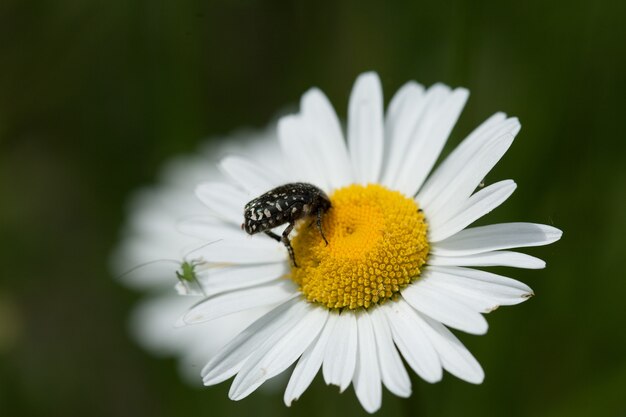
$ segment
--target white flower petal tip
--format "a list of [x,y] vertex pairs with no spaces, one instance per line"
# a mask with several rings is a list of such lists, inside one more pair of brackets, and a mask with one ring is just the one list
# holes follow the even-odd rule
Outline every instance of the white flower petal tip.
[[394,344],[392,334],[382,309],[377,308],[372,310],[370,314],[375,336],[378,354],[379,366],[382,381],[389,391],[398,396],[406,398],[410,396],[412,391],[410,379],[399,354]]
[[393,106],[401,109],[391,108],[389,118],[393,116],[396,120],[397,127],[389,127],[390,154],[382,183],[391,188],[399,190],[409,197],[415,195],[430,172],[463,108],[469,94],[466,89],[461,88],[451,91],[449,87],[439,84],[435,84],[422,95],[419,89],[407,87],[407,91],[399,100],[403,99],[404,107],[400,104]]
[[516,119],[503,119],[499,114],[491,117],[469,135],[435,170],[418,193],[416,199],[430,217],[434,215],[446,217],[456,210],[473,193],[476,188],[509,148],[513,141],[515,135],[519,130],[520,126]]
[[320,155],[320,161],[326,169],[325,176],[331,190],[345,186],[353,182],[353,176],[351,163],[339,120],[335,111],[328,99],[320,89],[312,88],[303,95],[301,102],[301,116],[306,127],[312,134],[312,139]]
[[356,395],[364,409],[371,414],[380,408],[382,401],[382,394],[381,377],[378,359],[380,355],[377,346],[375,336],[375,330],[369,313],[365,311],[361,311],[356,314],[357,318],[358,350],[357,348],[357,362],[355,372],[353,378],[353,384]]
[[186,314],[185,315],[179,316],[177,320],[174,323],[174,328],[182,328],[186,326],[188,326],[188,324],[185,320],[184,318]]
[[297,400],[303,394],[315,377],[322,365],[329,340],[337,322],[339,315],[333,312],[329,312],[328,317],[324,327],[315,341],[307,349],[302,355],[297,364],[292,374],[284,394],[284,401],[287,406],[291,405],[292,401]]
[[290,322],[282,329],[278,330],[253,351],[252,355],[246,360],[234,379],[229,392],[229,398],[237,400],[246,397],[267,380],[279,374],[292,365],[317,337],[323,328],[329,314],[327,310],[318,308],[309,304],[299,303],[304,306],[301,313],[289,318]]
[[563,231],[555,227],[551,226],[543,225],[547,229],[547,233],[551,234],[552,236],[552,240],[547,244],[555,242],[561,239],[563,235]]
[[252,195],[259,195],[287,181],[281,175],[273,172],[272,168],[264,167],[254,162],[239,156],[231,155],[223,158],[218,164],[218,168],[226,175],[241,187],[246,190]]
[[484,371],[478,362],[452,332],[439,322],[429,317],[417,312],[417,316],[428,338],[436,350],[441,362],[442,367],[455,376],[465,381],[476,384],[482,383],[484,376]]
[[322,371],[324,379],[327,385],[335,385],[339,387],[339,391],[342,392],[349,386],[353,376],[356,365],[357,339],[357,328],[356,319],[354,315],[349,312],[339,315],[336,319],[331,337],[326,348],[323,364]]
[[323,189],[329,188],[323,172],[319,168],[322,163],[319,147],[315,144],[311,129],[308,128],[307,122],[303,115],[289,115],[281,118],[278,123],[278,136],[280,145],[290,177],[290,182],[295,182],[300,181],[314,184]]
[[[503,305],[514,305],[525,301],[534,294],[531,288],[519,281],[484,271],[457,267],[432,266],[426,275],[415,285],[422,292],[434,294],[441,293],[443,298],[448,297],[456,302],[464,304],[472,310],[479,313],[488,313]],[[432,307],[425,305],[422,311],[428,315],[427,311],[432,311]],[[409,298],[416,297],[409,292]],[[432,312],[433,316],[442,313]]]
[[459,256],[472,255],[497,250],[522,247],[543,246],[553,243],[561,238],[563,232],[552,226],[530,223],[502,223],[465,229],[448,238],[433,245],[432,253],[436,255],[451,256]]
[[484,311],[483,310],[483,314],[488,314],[497,310],[500,306],[501,305],[496,305],[494,306],[489,308]]
[[246,194],[230,184],[217,182],[200,184],[196,189],[196,195],[200,201],[206,205],[212,212],[221,218],[237,225],[241,225],[241,218],[242,208],[249,199]]
[[426,337],[424,326],[420,325],[420,319],[417,312],[410,307],[407,303],[401,299],[392,305],[386,304],[381,306],[387,318],[395,344],[402,355],[411,368],[423,379],[427,382],[432,383],[440,381],[443,375],[441,364],[437,352],[428,337]]
[[381,82],[377,74],[373,72],[369,72],[360,75],[355,82],[350,99],[348,111],[348,145],[357,182],[365,184],[378,181],[382,167],[383,153],[383,98]]
[[245,329],[211,358],[201,371],[204,385],[213,385],[228,379],[241,371],[248,359],[256,355],[262,355],[278,343],[281,337],[290,331],[302,318],[305,313],[307,305],[294,298],[292,298],[265,314]]
[[437,288],[425,285],[418,285],[422,282],[418,282],[402,290],[403,299],[412,307],[416,310],[448,326],[471,334],[480,335],[486,334],[488,330],[488,324],[485,318],[475,309],[461,300]]
[[430,255],[428,262],[430,266],[458,266],[462,267],[473,266],[483,267],[500,266],[530,269],[541,269],[545,268],[546,264],[543,260],[526,254],[508,251],[491,251],[478,254],[461,256],[448,256]]
[[[508,304],[509,305],[518,304],[528,300],[536,295],[532,292],[529,293],[526,293],[521,295],[517,302]],[[485,309],[480,313],[487,314],[491,313],[499,309],[501,306],[500,304],[496,304],[492,306]]]
[[455,212],[451,212],[448,218],[441,216],[434,216],[429,219],[432,232],[430,235],[430,241],[435,243],[445,239],[457,233],[475,221],[484,216],[499,206],[511,196],[517,187],[517,184],[511,180],[504,180],[489,186],[477,192],[467,199]]

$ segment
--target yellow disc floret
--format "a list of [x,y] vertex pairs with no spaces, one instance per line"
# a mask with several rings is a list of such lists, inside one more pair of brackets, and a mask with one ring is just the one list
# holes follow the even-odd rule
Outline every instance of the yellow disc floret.
[[299,286],[306,299],[332,309],[350,309],[367,308],[391,298],[412,281],[418,278],[428,255],[427,226],[423,215],[415,201],[379,185],[370,184],[366,186],[353,185],[339,189],[330,196],[332,207],[323,217],[322,228],[328,241],[327,246],[314,223],[308,220],[299,224],[297,236],[291,241],[300,266],[291,269],[291,277]]

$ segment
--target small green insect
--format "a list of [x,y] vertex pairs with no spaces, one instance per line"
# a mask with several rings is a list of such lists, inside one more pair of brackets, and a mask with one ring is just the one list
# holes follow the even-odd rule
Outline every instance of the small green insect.
[[185,261],[181,264],[180,273],[177,269],[176,274],[180,281],[191,282],[197,282],[197,276],[194,268],[198,265],[197,261]]
[[127,271],[118,277],[119,278],[129,274],[138,269],[149,265],[162,262],[174,263],[180,267],[174,272],[179,282],[176,286],[176,290],[183,295],[197,295],[199,294],[206,295],[203,287],[198,277],[196,267],[207,264],[207,263],[200,258],[190,260],[186,260],[187,256],[194,252],[219,241],[217,240],[205,244],[188,252],[183,258],[183,261],[172,259],[160,259],[146,262],[136,266]]
[[[206,296],[206,294],[197,276],[196,267],[204,263],[202,260],[185,261],[180,264],[180,269],[175,272],[177,277],[179,280],[179,285],[176,287],[179,293],[186,294],[194,294],[199,292]],[[191,287],[195,285],[195,288]]]

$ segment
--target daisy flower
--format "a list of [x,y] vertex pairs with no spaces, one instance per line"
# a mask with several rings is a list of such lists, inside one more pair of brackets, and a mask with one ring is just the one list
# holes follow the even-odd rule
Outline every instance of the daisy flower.
[[[253,157],[260,157],[265,161],[277,159],[276,126],[260,132],[235,134],[226,139],[212,140],[202,147],[196,154],[177,157],[165,166],[158,184],[141,190],[134,194],[128,208],[128,218],[123,230],[121,241],[111,256],[111,270],[123,284],[142,293],[144,297],[132,311],[130,319],[130,333],[140,346],[158,356],[173,356],[178,358],[181,376],[190,383],[199,385],[198,372],[205,362],[231,339],[269,309],[263,307],[244,311],[197,326],[177,327],[175,321],[200,299],[193,292],[203,293],[195,287],[195,282],[179,281],[176,276],[185,260],[193,266],[198,282],[206,280],[207,269],[198,258],[194,250],[206,244],[205,240],[180,232],[180,221],[206,214],[205,206],[194,197],[193,189],[198,182],[221,178],[216,163],[220,157],[230,153],[246,151]],[[213,334],[210,338],[205,337],[207,333]],[[188,292],[190,296],[180,297]]]
[[[320,369],[326,383],[336,385],[342,392],[351,384],[365,411],[374,412],[381,407],[382,385],[397,396],[406,397],[411,393],[410,380],[402,359],[425,381],[433,383],[442,379],[444,369],[464,381],[479,384],[485,376],[478,362],[448,328],[479,335],[488,331],[484,315],[502,305],[522,303],[534,293],[526,284],[475,267],[503,266],[534,269],[546,266],[542,260],[509,249],[550,244],[561,237],[561,231],[550,226],[527,223],[505,223],[469,228],[471,224],[503,203],[517,187],[510,179],[479,188],[480,183],[508,149],[520,128],[518,120],[497,112],[477,128],[434,170],[435,163],[468,97],[468,90],[437,84],[427,89],[411,81],[398,90],[384,113],[381,82],[375,73],[365,73],[357,78],[349,102],[346,136],[331,103],[319,89],[311,89],[302,96],[299,113],[280,118],[277,131],[284,164],[228,156],[218,164],[228,180],[204,183],[195,190],[198,197],[209,209],[212,216],[185,222],[181,229],[209,241],[220,240],[197,251],[208,267],[208,279],[202,282],[207,295],[181,318],[186,324],[201,323],[261,306],[270,309],[213,356],[202,370],[204,385],[213,385],[234,377],[228,397],[237,401],[249,395],[267,380],[295,365],[283,398],[287,406],[302,395]],[[310,183],[327,193],[332,206],[322,215],[321,233],[315,225],[315,217],[299,222],[290,239],[298,265],[293,267],[284,245],[262,234],[248,235],[241,230],[245,203],[276,187],[295,182]]]

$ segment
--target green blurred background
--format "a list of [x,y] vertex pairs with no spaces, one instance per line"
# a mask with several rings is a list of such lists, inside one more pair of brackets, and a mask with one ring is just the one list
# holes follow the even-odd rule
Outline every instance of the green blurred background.
[[351,390],[342,396],[319,379],[290,410],[282,404],[282,391],[272,396],[259,391],[238,404],[227,400],[228,384],[202,389],[191,388],[180,380],[174,359],[157,359],[142,351],[128,336],[126,320],[139,295],[119,285],[107,270],[107,258],[118,240],[127,198],[135,188],[155,182],[160,165],[175,154],[193,151],[203,137],[226,134],[240,127],[261,127],[313,85],[323,88],[343,118],[354,77],[366,69],[379,71],[387,99],[409,78],[428,85],[438,81],[469,88],[473,92],[447,149],[497,109],[520,117],[523,128],[515,144],[487,180],[514,178],[520,187],[511,199],[487,219],[491,222],[522,220],[553,224],[566,232],[558,244],[527,251],[548,261],[548,269],[537,271],[510,270],[505,273],[531,285],[537,296],[520,306],[501,309],[489,316],[490,330],[486,337],[460,336],[486,369],[486,382],[476,387],[448,375],[434,386],[413,377],[414,394],[408,401],[385,394],[380,416],[626,416],[626,281],[622,263],[626,252],[626,140],[623,129],[626,94],[626,2],[607,0],[565,2],[521,1],[506,5],[499,1],[396,2],[354,1],[279,2],[237,1],[3,0],[0,5],[0,408],[1,416],[258,416],[365,415]]

